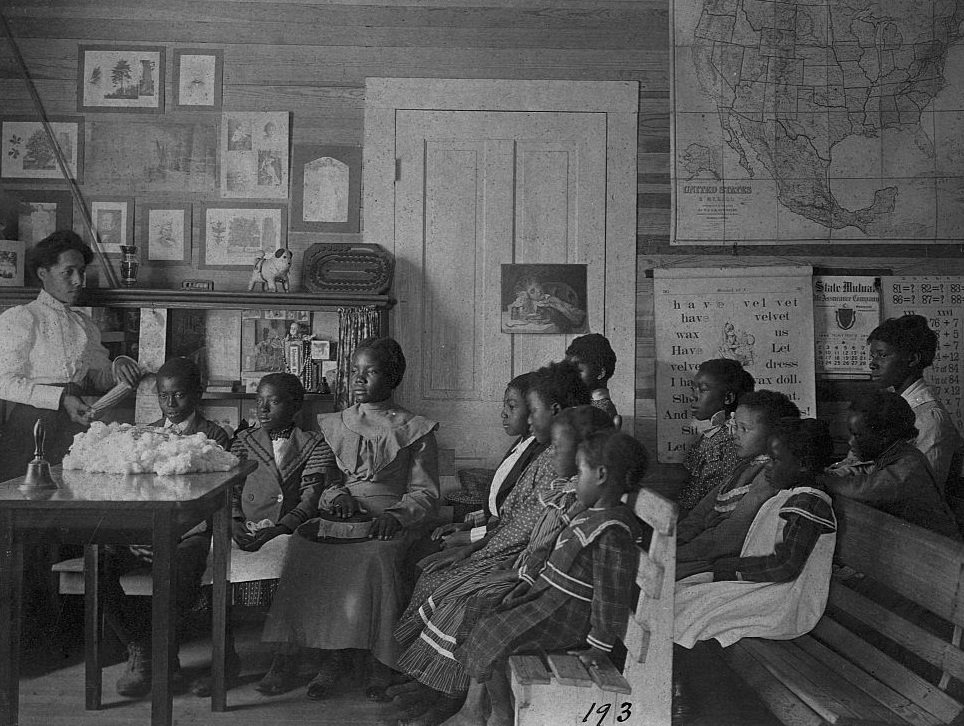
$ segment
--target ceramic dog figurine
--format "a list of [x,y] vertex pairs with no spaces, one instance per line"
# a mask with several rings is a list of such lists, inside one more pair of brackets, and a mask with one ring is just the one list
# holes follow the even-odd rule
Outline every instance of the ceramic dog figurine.
[[277,292],[279,282],[284,292],[288,292],[289,288],[288,277],[292,259],[292,251],[282,248],[275,251],[273,256],[267,257],[263,254],[255,260],[248,288],[249,292],[254,289],[256,284],[260,284],[263,292],[269,285],[272,292]]

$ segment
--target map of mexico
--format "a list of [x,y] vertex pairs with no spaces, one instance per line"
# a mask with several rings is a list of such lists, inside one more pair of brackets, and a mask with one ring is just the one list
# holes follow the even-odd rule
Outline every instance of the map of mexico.
[[785,241],[926,242],[964,237],[964,218],[959,209],[964,190],[961,139],[964,135],[964,89],[955,82],[964,63],[960,26],[964,11],[953,1],[868,0],[796,3],[767,0],[676,0],[671,9],[673,34],[673,106],[674,242],[678,244],[772,243]]

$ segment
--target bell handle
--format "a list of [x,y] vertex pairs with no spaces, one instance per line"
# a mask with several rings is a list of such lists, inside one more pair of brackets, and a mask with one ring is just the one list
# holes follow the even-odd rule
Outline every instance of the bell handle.
[[42,419],[38,418],[35,423],[34,430],[35,452],[34,456],[38,459],[43,458],[46,433],[45,428],[43,424]]

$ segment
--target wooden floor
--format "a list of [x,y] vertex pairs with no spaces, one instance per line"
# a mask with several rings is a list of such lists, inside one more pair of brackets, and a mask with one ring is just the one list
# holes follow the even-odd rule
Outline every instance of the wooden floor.
[[[271,661],[269,646],[259,641],[264,615],[248,612],[234,618],[235,630],[243,667],[241,685],[229,691],[227,713],[211,713],[209,699],[201,699],[189,694],[174,696],[174,722],[176,726],[232,725],[237,726],[283,726],[309,723],[321,726],[394,726],[400,716],[391,704],[370,703],[363,694],[363,677],[356,671],[346,671],[339,697],[320,702],[307,700],[303,686],[281,696],[269,698],[258,693],[253,687]],[[53,646],[44,648],[28,647],[24,657],[21,684],[21,726],[130,726],[150,723],[150,699],[134,700],[117,696],[113,686],[125,667],[121,660],[104,669],[104,709],[97,711],[84,711],[84,671],[80,633],[82,612],[70,612],[69,606],[61,621],[61,635]],[[680,654],[679,660],[691,689],[692,707],[688,717],[673,726],[778,726],[776,720],[721,660],[716,646],[699,643],[695,650]],[[200,635],[186,639],[180,650],[180,663],[188,678],[204,670],[210,662],[210,640]],[[306,665],[304,681],[311,677],[311,667]],[[645,721],[632,721],[627,726],[644,726]]]

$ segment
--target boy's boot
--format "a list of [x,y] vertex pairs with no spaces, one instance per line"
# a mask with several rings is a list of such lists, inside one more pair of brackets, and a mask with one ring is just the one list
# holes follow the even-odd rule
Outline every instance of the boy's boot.
[[116,683],[116,690],[119,695],[130,697],[142,697],[151,691],[152,677],[151,649],[148,641],[133,640],[128,643],[128,658],[125,671]]

